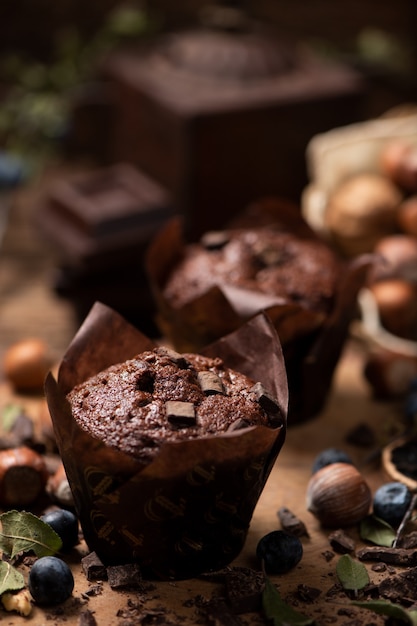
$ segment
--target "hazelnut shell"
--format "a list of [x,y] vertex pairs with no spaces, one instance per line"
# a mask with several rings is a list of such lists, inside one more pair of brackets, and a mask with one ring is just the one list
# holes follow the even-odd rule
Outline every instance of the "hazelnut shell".
[[329,198],[325,214],[326,227],[335,243],[345,256],[354,256],[362,253],[371,252],[380,238],[393,232],[397,224],[397,210],[403,196],[398,187],[392,182],[379,174],[367,173],[360,173],[342,182],[334,191]]
[[319,520],[322,526],[330,528],[340,528],[352,526],[360,521],[368,514],[372,499],[370,488],[361,474],[353,465],[345,463],[334,463],[324,467],[312,476],[307,487],[306,500],[307,509]]

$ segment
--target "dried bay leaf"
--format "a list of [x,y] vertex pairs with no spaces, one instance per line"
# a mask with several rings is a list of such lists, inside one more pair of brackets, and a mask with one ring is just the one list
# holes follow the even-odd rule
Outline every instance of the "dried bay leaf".
[[353,559],[350,555],[346,554],[341,557],[338,562],[336,568],[336,572],[340,582],[345,590],[357,591],[364,588],[369,582],[369,576],[366,567],[361,563]]
[[0,548],[12,559],[22,552],[34,552],[36,556],[41,557],[55,554],[62,548],[62,541],[58,534],[47,524],[39,518],[31,513],[12,510],[0,515],[1,530],[0,533]]
[[279,592],[270,580],[266,577],[265,582],[265,588],[262,595],[262,603],[263,611],[267,619],[270,620],[273,626],[314,626],[314,619],[305,616],[294,609],[283,601]]

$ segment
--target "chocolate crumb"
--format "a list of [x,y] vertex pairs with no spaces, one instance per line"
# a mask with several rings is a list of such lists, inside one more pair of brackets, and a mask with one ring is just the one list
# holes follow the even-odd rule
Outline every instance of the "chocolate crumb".
[[304,602],[311,603],[315,601],[321,594],[321,590],[304,584],[299,584],[297,588],[297,596],[300,600]]
[[372,565],[371,570],[378,573],[384,572],[388,569],[387,568],[386,564],[381,562],[382,563],[376,563]]
[[81,559],[81,565],[84,573],[88,581],[107,580],[107,573],[106,568],[98,556],[95,552],[91,552]]
[[361,561],[381,561],[391,565],[411,567],[415,567],[417,564],[417,551],[412,549],[410,550],[399,548],[388,548],[376,546],[360,549],[356,555]]
[[100,580],[99,582],[95,584],[88,588],[88,590],[87,590],[82,593],[82,597],[88,600],[89,598],[97,596],[102,594],[103,592],[103,588],[102,583]]
[[165,404],[167,420],[171,424],[178,427],[185,426],[192,426],[196,424],[195,408],[192,402],[171,401],[167,401]]
[[206,396],[216,394],[223,394],[224,390],[222,382],[220,378],[214,372],[206,371],[199,371],[197,377],[198,375],[198,381],[200,385],[202,390]]
[[355,549],[355,542],[344,530],[339,529],[332,532],[329,536],[329,540],[330,544],[334,551],[340,554],[345,554],[353,552]]
[[406,549],[413,549],[417,548],[417,531],[413,531],[411,532],[400,536],[398,541],[397,546]]
[[240,618],[229,609],[224,599],[220,598],[215,598],[207,603],[204,611],[208,626],[243,626]]
[[322,554],[322,555],[328,563],[329,562],[335,557],[335,553],[329,550],[330,551],[324,551]]
[[127,564],[123,565],[108,566],[107,571],[108,581],[112,589],[119,590],[121,589],[142,588],[142,578],[140,570],[137,564]]
[[417,601],[417,568],[411,568],[395,576],[392,576],[383,580],[379,585],[379,592],[382,597],[391,601],[409,605]]
[[90,610],[85,610],[80,613],[78,622],[78,626],[97,626],[97,622],[93,614]]
[[225,582],[226,596],[229,606],[234,613],[238,614],[260,610],[262,593],[265,586],[265,579],[263,574],[249,568],[243,567],[233,567],[226,575]]
[[299,518],[286,507],[281,507],[277,513],[279,519],[282,527],[285,531],[298,537],[305,536],[309,537],[305,524]]

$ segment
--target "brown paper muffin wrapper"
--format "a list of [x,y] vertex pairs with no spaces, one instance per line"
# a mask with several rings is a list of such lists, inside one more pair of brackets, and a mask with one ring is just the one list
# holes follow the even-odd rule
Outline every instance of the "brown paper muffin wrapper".
[[[146,256],[147,272],[158,312],[157,322],[164,336],[168,337],[176,349],[183,351],[196,351],[225,334],[231,332],[261,311],[267,314],[277,331],[283,350],[287,371],[289,390],[289,405],[288,426],[298,423],[317,415],[323,408],[331,386],[334,371],[349,333],[350,324],[357,312],[357,294],[364,284],[373,260],[372,255],[363,255],[348,263],[341,262],[340,277],[334,299],[333,308],[328,315],[308,310],[279,297],[229,286],[215,287],[179,308],[175,308],[164,298],[163,289],[169,273],[182,256],[186,243],[180,218],[174,218],[158,234],[151,243]],[[229,226],[249,228],[262,225],[279,224],[284,230],[302,238],[317,239],[317,235],[302,217],[298,209],[290,204],[271,198],[255,203]]]
[[59,449],[73,494],[76,508],[87,544],[107,564],[137,561],[146,574],[164,579],[193,577],[203,572],[222,568],[231,562],[242,549],[254,509],[285,438],[288,397],[286,374],[280,344],[274,328],[266,315],[260,314],[229,336],[224,337],[201,353],[222,358],[227,366],[242,372],[263,385],[277,399],[283,424],[275,428],[258,426],[190,441],[165,443],[151,463],[145,465],[135,458],[108,446],[81,429],[73,418],[66,394],[77,384],[114,363],[122,362],[155,345],[112,310],[100,303],[96,303],[68,349],[59,368],[58,381],[49,373],[45,389]]

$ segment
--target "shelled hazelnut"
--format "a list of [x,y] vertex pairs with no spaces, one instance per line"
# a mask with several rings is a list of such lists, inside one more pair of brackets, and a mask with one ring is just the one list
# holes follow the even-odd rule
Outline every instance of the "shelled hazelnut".
[[417,238],[417,195],[415,194],[405,199],[400,205],[398,209],[398,223],[401,230],[410,235]]
[[417,286],[409,281],[398,278],[391,278],[378,281],[371,285],[370,289],[377,305],[381,323],[386,330],[395,335],[403,338],[413,340],[417,339]]
[[403,196],[399,188],[391,181],[382,175],[364,172],[353,176],[342,182],[330,196],[325,214],[325,223],[335,243],[342,253],[349,257],[372,251],[379,239],[393,232],[397,225],[397,210]]
[[384,349],[375,349],[368,354],[363,369],[363,374],[365,379],[371,387],[375,396],[381,399],[390,399],[401,396],[406,393],[412,380],[417,376],[417,357],[397,353]]
[[402,139],[397,139],[389,142],[385,145],[381,151],[380,158],[380,162],[381,168],[385,175],[401,187],[409,192],[417,191],[417,147]]
[[12,344],[6,351],[3,358],[3,369],[5,377],[14,387],[18,391],[28,391],[37,392],[42,390],[45,378],[52,365],[52,360],[49,352],[48,347],[44,341],[38,338],[27,338]]
[[378,258],[370,273],[369,279],[369,283],[386,278],[401,278],[417,283],[417,237],[403,233],[396,233],[380,238],[373,251]]
[[21,446],[0,451],[0,503],[5,506],[14,506],[19,507],[28,505],[34,503],[41,495],[44,492],[48,477],[48,473],[46,465],[42,456],[30,448],[25,446]]

